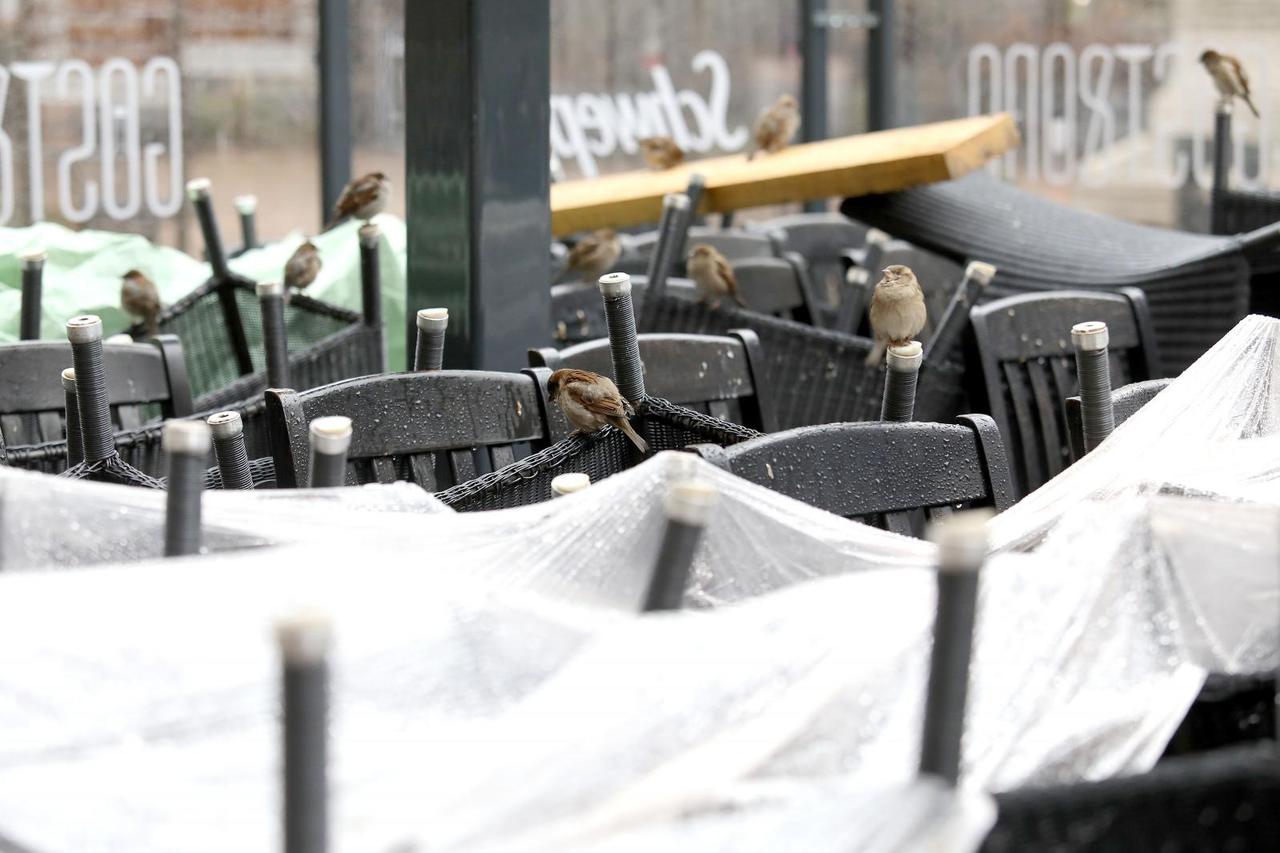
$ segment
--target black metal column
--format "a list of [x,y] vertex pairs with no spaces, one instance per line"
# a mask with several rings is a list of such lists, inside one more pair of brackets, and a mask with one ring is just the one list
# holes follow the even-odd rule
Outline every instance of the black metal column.
[[867,79],[868,83],[867,118],[868,131],[887,129],[895,126],[896,73],[895,0],[869,0],[869,10],[875,21],[868,33],[867,54]]
[[[405,3],[406,148],[408,305],[447,307],[450,317],[444,362],[455,368],[517,369],[524,363],[526,347],[539,345],[549,337],[550,226],[549,207],[549,65],[550,13],[548,0],[433,0]],[[407,313],[407,352],[413,354],[416,335],[413,310]]]
[[319,110],[322,203],[321,222],[327,221],[329,213],[342,190],[351,178],[352,159],[351,70],[349,0],[318,0],[319,26],[318,58],[320,103]]
[[[800,7],[801,20],[800,24],[802,71],[801,102],[801,133],[803,141],[808,142],[823,140],[829,135],[828,118],[828,60],[829,50],[828,27],[825,17],[827,10],[827,0],[801,0]],[[826,204],[820,201],[805,203],[805,211],[818,212],[826,209]]]

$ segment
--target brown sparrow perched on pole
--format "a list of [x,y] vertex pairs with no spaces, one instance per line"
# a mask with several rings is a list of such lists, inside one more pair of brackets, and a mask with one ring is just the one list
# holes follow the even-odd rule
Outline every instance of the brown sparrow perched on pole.
[[587,282],[593,282],[608,271],[616,263],[622,252],[621,241],[613,229],[599,229],[583,237],[574,245],[567,258],[567,269],[577,273]]
[[664,136],[645,137],[638,140],[644,160],[650,169],[659,171],[671,168],[682,162],[684,158],[684,152],[670,137]]
[[753,147],[748,154],[747,160],[751,160],[761,150],[771,153],[775,153],[785,148],[791,141],[799,127],[800,117],[797,100],[791,95],[785,94],[772,106],[760,114],[755,125],[753,136]]
[[121,307],[127,314],[142,320],[147,334],[154,335],[159,331],[158,318],[161,308],[161,301],[155,284],[141,272],[132,268],[122,276],[121,299]]
[[719,251],[709,244],[700,243],[694,245],[690,250],[687,257],[687,272],[696,285],[702,302],[707,304],[712,308],[718,308],[722,299],[727,296],[740,306],[747,307],[740,295],[736,278],[728,261]]
[[869,319],[875,345],[865,362],[870,365],[878,365],[888,346],[900,346],[908,343],[923,330],[926,322],[926,308],[923,291],[913,271],[905,265],[892,265],[882,270],[883,276],[875,287],[869,310]]
[[324,230],[328,231],[350,217],[368,221],[384,210],[390,198],[391,185],[383,172],[373,172],[354,179],[346,186],[335,204],[331,219]]
[[302,243],[289,258],[284,268],[284,283],[287,288],[301,290],[305,288],[315,280],[322,266],[322,261],[317,248],[311,241],[307,240]]
[[548,381],[548,394],[559,406],[576,432],[593,433],[610,424],[625,433],[642,454],[649,451],[647,443],[634,429],[627,419],[635,415],[632,406],[620,393],[613,381],[606,377],[592,372],[575,369],[560,369],[552,373]]
[[1217,89],[1224,101],[1229,103],[1234,96],[1243,100],[1255,116],[1259,118],[1259,112],[1252,100],[1247,76],[1238,58],[1211,50],[1205,50],[1198,59],[1210,74]]

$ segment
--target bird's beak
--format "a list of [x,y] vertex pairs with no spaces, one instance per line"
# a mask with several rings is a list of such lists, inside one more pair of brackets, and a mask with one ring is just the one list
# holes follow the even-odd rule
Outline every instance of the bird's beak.
[[890,269],[886,268],[881,271],[882,275],[887,275],[889,272],[889,270]]

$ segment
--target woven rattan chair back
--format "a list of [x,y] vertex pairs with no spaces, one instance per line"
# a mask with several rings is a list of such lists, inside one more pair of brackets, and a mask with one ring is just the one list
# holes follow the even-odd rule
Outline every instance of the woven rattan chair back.
[[1065,400],[1079,392],[1070,330],[1075,323],[1098,320],[1108,323],[1111,379],[1114,386],[1161,377],[1161,370],[1145,296],[1137,288],[1124,288],[1118,293],[1059,291],[1010,297],[976,307],[970,313],[975,360],[980,367],[980,380],[971,383],[975,405],[986,409],[998,425],[1008,451],[1016,496],[1022,497],[1065,469],[1072,459]]
[[[647,392],[685,407],[763,432],[775,431],[772,405],[761,397],[766,393],[757,379],[762,362],[759,338],[751,330],[732,330],[723,336],[676,334],[641,334],[638,338]],[[575,368],[611,376],[613,372],[608,339],[599,339],[558,350],[551,348],[529,350],[529,365],[548,369]],[[553,434],[560,438],[568,434],[568,427],[557,409],[552,414]]]
[[451,370],[371,376],[345,380],[308,391],[274,390],[266,391],[266,418],[278,487],[305,486],[309,481],[308,424],[317,417],[342,414],[353,420],[353,439],[348,453],[347,484],[411,481],[430,491],[439,491],[516,462],[549,442],[545,394],[546,372],[530,369],[519,373]]
[[1008,469],[1000,436],[992,419],[984,415],[965,415],[955,424],[923,423],[849,423],[797,428],[723,448],[702,445],[694,448],[705,459],[749,481],[844,517],[856,519],[902,534],[920,536],[929,517],[958,508],[987,506],[1000,511],[1011,504]]
[[[57,341],[27,341],[0,345],[0,432],[9,448],[60,441],[65,437],[65,395],[60,378],[61,370],[72,366],[71,344]],[[191,390],[187,382],[182,346],[174,336],[163,335],[142,344],[105,344],[103,348],[108,397],[115,430],[132,430],[154,419],[186,416],[192,412]]]

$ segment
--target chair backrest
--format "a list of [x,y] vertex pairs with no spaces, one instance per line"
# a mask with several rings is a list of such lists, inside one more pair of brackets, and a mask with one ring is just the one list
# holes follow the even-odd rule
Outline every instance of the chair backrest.
[[775,253],[781,256],[788,252],[795,252],[804,259],[816,294],[830,305],[838,305],[847,268],[859,254],[866,241],[868,227],[835,212],[819,213],[799,213],[776,218],[755,224],[752,228],[770,236]]
[[[1131,383],[1113,391],[1111,396],[1114,416],[1114,426],[1118,427],[1171,383],[1172,379],[1157,379]],[[1083,418],[1081,399],[1077,394],[1066,399],[1066,411],[1070,442],[1073,459],[1078,460],[1084,456]]]
[[[774,245],[767,235],[740,229],[722,229],[695,225],[688,230],[686,247],[699,243],[705,243],[714,247],[732,263],[749,258],[770,257],[774,255]],[[659,233],[655,230],[625,240],[622,255],[613,270],[634,274],[647,274],[649,259],[657,243]],[[685,258],[682,254],[674,259],[672,274],[683,276],[685,272]]]
[[964,415],[957,424],[865,422],[802,427],[758,438],[725,449],[704,444],[692,448],[707,460],[747,480],[838,515],[859,520],[906,535],[921,535],[928,516],[955,508],[989,506],[1000,512],[1012,503],[1006,460],[1000,436],[993,421],[985,415]]
[[321,416],[344,415],[353,420],[353,438],[348,454],[347,484],[406,480],[436,492],[515,462],[549,443],[545,389],[547,372],[534,370],[512,373],[446,370],[430,372],[376,375],[340,381],[301,393],[290,390],[266,391],[266,419],[279,488],[305,486],[309,481],[309,422]]
[[1079,392],[1070,329],[1076,322],[1103,321],[1108,324],[1111,380],[1114,386],[1162,376],[1148,306],[1142,290],[1124,287],[1115,293],[1060,291],[1013,296],[971,309],[972,342],[982,378],[970,389],[974,400],[982,400],[1000,429],[1010,457],[1015,492],[1020,498],[1069,466],[1072,459],[1065,400]]
[[797,253],[790,253],[784,258],[757,257],[731,262],[738,283],[739,293],[748,308],[755,312],[812,324],[816,308],[804,260]]
[[[763,364],[758,337],[752,330],[730,330],[725,336],[659,333],[637,335],[648,393],[705,414],[765,432],[774,431],[773,408],[763,397],[766,392],[760,378]],[[583,343],[560,350],[545,348],[529,350],[529,364],[553,371],[562,368],[582,369],[609,376],[613,374],[608,338]],[[551,416],[553,435],[567,435],[569,428],[557,410]]]
[[[63,369],[74,366],[70,343],[55,341],[25,341],[0,345],[0,430],[8,447],[38,444],[65,439],[65,398],[60,375]],[[192,399],[180,342],[173,335],[161,335],[144,343],[104,344],[103,349],[108,398],[114,430],[133,430],[149,420],[186,416],[192,413]]]
[[[597,284],[572,283],[553,285],[551,289],[552,339],[562,344],[577,343],[588,341],[607,335],[607,327],[602,299]],[[696,291],[692,282],[686,279],[669,277],[664,285],[669,292],[682,294],[692,299],[696,297]],[[639,274],[632,276],[633,298],[638,306],[647,291],[647,276]]]

